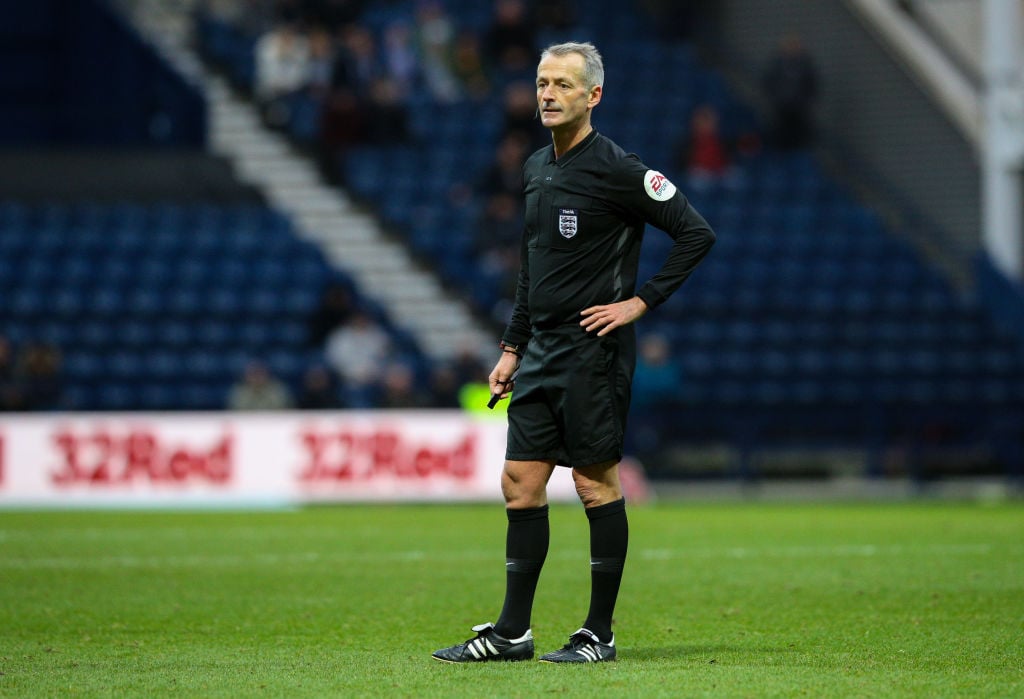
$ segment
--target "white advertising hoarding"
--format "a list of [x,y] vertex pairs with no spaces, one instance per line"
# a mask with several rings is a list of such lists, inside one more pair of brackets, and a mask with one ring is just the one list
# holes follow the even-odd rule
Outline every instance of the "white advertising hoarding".
[[[223,506],[284,505],[316,502],[501,501],[500,480],[505,444],[505,421],[450,411],[342,411],[326,412],[150,414],[146,413],[23,415],[0,417],[0,506]],[[553,500],[576,500],[569,470],[559,468],[552,479],[548,493]]]

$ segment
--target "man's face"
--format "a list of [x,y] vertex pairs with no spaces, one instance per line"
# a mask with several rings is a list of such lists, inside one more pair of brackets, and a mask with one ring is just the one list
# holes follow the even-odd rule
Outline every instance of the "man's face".
[[578,127],[587,117],[589,110],[600,101],[602,87],[598,86],[588,90],[582,76],[584,64],[583,57],[575,52],[562,56],[547,56],[539,63],[537,71],[537,98],[542,124],[547,128],[553,130],[570,130]]

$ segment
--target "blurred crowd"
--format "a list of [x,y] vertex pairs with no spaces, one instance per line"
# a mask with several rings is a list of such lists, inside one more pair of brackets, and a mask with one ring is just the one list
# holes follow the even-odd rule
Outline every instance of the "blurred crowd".
[[[489,24],[483,32],[460,25],[441,0],[421,0],[411,5],[412,11],[374,31],[361,20],[371,3],[364,0],[208,0],[201,9],[255,37],[252,95],[267,126],[287,132],[299,101],[314,105],[318,113],[316,149],[325,177],[337,179],[337,158],[354,144],[398,144],[412,140],[409,110],[416,97],[440,104],[499,99],[503,110],[503,130],[492,167],[477,181],[459,183],[450,194],[454,204],[478,197],[482,213],[478,258],[505,284],[500,296],[510,303],[518,265],[521,229],[521,167],[528,154],[548,141],[535,116],[533,75],[544,32],[569,27],[576,21],[576,0],[528,3],[523,0],[494,0]],[[310,347],[323,349],[324,363],[309,367],[298,390],[292,390],[260,360],[252,360],[228,394],[229,409],[459,407],[462,387],[485,382],[488,369],[480,365],[477,348],[467,348],[451,361],[424,371],[400,356],[387,329],[342,284],[327,288],[309,327]]]
[[[479,211],[479,236],[474,242],[475,261],[497,290],[495,306],[483,310],[496,327],[502,326],[510,313],[519,266],[523,222],[521,168],[527,156],[551,141],[536,117],[535,65],[542,48],[579,22],[584,5],[576,0],[480,0],[489,5],[486,23],[470,27],[452,15],[443,0],[205,0],[201,11],[239,28],[254,39],[253,97],[267,126],[288,132],[298,104],[312,105],[316,113],[314,150],[328,179],[338,180],[338,157],[355,144],[403,144],[414,140],[410,111],[422,100],[437,104],[490,101],[501,105],[501,129],[490,167],[479,177],[455,183],[449,192],[451,206]],[[447,365],[434,368],[428,377],[400,357],[388,332],[343,286],[327,288],[309,333],[311,347],[323,349],[324,364],[310,367],[298,391],[292,392],[259,361],[251,362],[230,394],[230,408],[458,407],[460,386],[486,381],[486,372],[470,349]],[[718,186],[740,187],[744,177],[743,163],[766,145],[783,149],[805,148],[813,138],[813,108],[818,89],[815,67],[796,36],[786,37],[763,74],[763,88],[770,110],[767,132],[727,132],[716,104],[697,104],[685,118],[686,127],[661,166],[683,178],[687,193]],[[642,336],[635,388],[637,403],[648,405],[672,398],[664,392],[683,378],[667,340],[657,332]],[[686,41],[699,24],[699,2],[671,3],[649,0],[637,4],[654,19],[662,41]],[[406,9],[381,14],[385,21],[366,21],[374,9]]]
[[463,402],[461,393],[465,387],[485,383],[488,370],[477,358],[476,348],[468,347],[450,360],[424,368],[404,354],[394,341],[392,335],[372,311],[345,285],[336,282],[326,288],[316,311],[308,320],[308,342],[311,349],[323,351],[323,362],[316,362],[306,368],[300,385],[295,391],[273,374],[266,362],[258,359],[251,360],[227,396],[227,407],[234,410],[270,410],[301,409],[312,410],[385,408],[394,409],[437,408],[461,408]]
[[335,177],[337,156],[352,145],[362,143],[400,143],[410,138],[409,109],[416,96],[440,103],[488,99],[507,85],[524,79],[529,86],[531,103],[534,66],[543,34],[573,25],[577,13],[576,0],[549,0],[532,4],[522,0],[493,0],[489,24],[483,31],[465,26],[452,17],[442,0],[420,0],[409,4],[409,13],[398,13],[382,27],[371,27],[361,20],[370,6],[401,3],[372,3],[365,0],[205,0],[200,11],[228,23],[255,37],[253,95],[268,126],[287,130],[299,101],[315,110],[315,141],[326,176]]

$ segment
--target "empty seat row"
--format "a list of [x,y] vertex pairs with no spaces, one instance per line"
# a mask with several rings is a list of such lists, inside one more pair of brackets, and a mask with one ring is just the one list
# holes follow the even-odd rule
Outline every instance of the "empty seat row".
[[[0,205],[0,216],[10,228],[0,234],[0,252],[19,251],[17,256],[0,254],[0,333],[17,346],[39,341],[54,344],[62,355],[62,377],[66,394],[61,406],[77,409],[208,409],[224,407],[225,387],[238,378],[247,360],[260,357],[280,377],[296,386],[305,367],[322,359],[319,348],[311,347],[307,323],[317,309],[326,283],[340,281],[365,302],[347,279],[330,269],[321,251],[294,236],[288,219],[269,209],[229,206],[219,213],[216,206],[139,205],[137,219],[158,222],[163,214],[176,221],[213,221],[209,227],[190,229],[184,224],[158,224],[151,232],[128,227],[106,233],[97,228],[138,209],[134,205],[23,205],[6,202]],[[396,346],[413,361],[421,361],[415,341],[390,326],[382,309],[366,301],[367,308],[392,333]],[[250,255],[241,255],[233,243],[244,241]],[[209,254],[215,244],[221,254]]]

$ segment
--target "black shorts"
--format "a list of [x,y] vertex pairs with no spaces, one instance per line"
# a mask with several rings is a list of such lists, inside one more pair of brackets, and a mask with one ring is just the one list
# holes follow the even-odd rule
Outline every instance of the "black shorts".
[[635,331],[633,326],[624,326],[604,337],[588,334],[580,326],[572,325],[545,331],[535,331],[521,363],[508,410],[507,459],[521,461],[554,459],[558,465],[577,467],[621,459],[635,362]]

